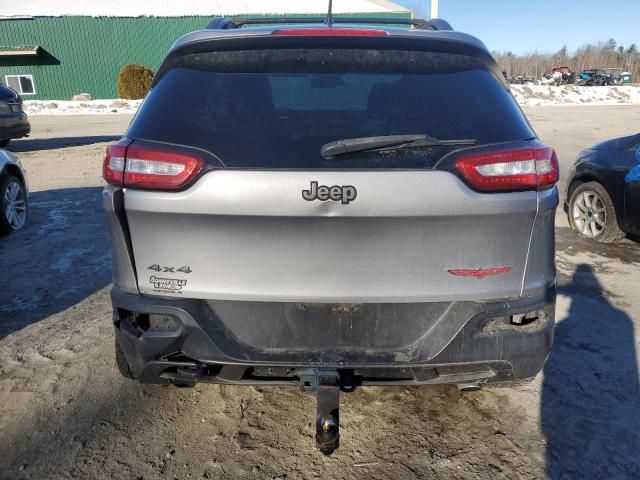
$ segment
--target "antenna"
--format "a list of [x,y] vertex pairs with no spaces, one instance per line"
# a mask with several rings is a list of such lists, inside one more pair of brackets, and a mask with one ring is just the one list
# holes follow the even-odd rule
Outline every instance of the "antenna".
[[329,0],[328,13],[327,18],[327,22],[328,26],[331,26],[333,24],[333,20],[332,7],[333,0]]

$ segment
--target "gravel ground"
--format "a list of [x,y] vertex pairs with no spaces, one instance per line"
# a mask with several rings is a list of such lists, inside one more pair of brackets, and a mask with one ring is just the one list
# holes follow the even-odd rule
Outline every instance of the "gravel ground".
[[[0,295],[0,479],[116,478],[121,479],[175,478],[180,479],[227,478],[305,479],[318,477],[383,479],[394,478],[640,478],[640,400],[637,351],[640,307],[635,301],[640,280],[640,247],[630,241],[614,246],[595,245],[575,239],[560,212],[557,217],[559,293],[555,345],[543,372],[532,384],[520,389],[491,389],[461,394],[455,387],[368,388],[343,396],[341,449],[327,458],[314,449],[314,400],[292,388],[227,387],[200,385],[193,389],[140,385],[121,378],[115,369],[109,299],[110,253],[99,200],[101,159],[105,144],[123,133],[130,116],[32,117],[34,136],[11,144],[29,171],[32,190],[30,223],[24,231],[0,241],[0,268],[6,279]],[[526,112],[543,140],[558,148],[564,174],[579,149],[609,137],[633,133],[640,121],[640,107],[529,108]]]

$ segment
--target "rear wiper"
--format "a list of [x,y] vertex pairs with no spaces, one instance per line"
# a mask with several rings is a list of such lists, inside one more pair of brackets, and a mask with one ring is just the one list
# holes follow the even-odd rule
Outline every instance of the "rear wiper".
[[477,140],[473,139],[452,139],[442,140],[423,134],[411,134],[409,135],[399,135],[379,136],[345,139],[328,143],[322,146],[321,151],[321,155],[325,158],[332,158],[337,156],[360,152],[393,150],[400,149],[426,147],[460,145],[473,145],[477,144]]

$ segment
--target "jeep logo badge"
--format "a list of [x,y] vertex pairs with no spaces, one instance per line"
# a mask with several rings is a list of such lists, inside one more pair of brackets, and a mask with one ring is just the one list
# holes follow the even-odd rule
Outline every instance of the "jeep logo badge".
[[355,187],[350,185],[339,186],[335,185],[330,187],[323,185],[319,186],[317,181],[312,181],[309,190],[302,190],[302,198],[308,201],[320,200],[325,201],[330,200],[339,201],[343,204],[348,204],[357,197],[357,191]]

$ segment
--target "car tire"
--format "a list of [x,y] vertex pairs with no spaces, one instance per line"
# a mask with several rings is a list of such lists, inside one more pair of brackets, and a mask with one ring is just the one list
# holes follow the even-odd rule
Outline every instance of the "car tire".
[[129,365],[116,337],[115,344],[115,357],[117,366],[122,376],[128,379],[134,380],[135,378],[130,369]]
[[0,178],[0,235],[7,235],[22,228],[26,223],[28,215],[28,202],[26,190],[22,181],[17,177],[13,175],[6,175]]
[[572,230],[584,238],[602,243],[613,243],[621,241],[626,236],[619,226],[615,209],[610,196],[605,188],[599,182],[588,182],[580,185],[572,191],[568,205],[568,212],[569,222]]

